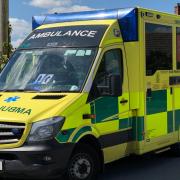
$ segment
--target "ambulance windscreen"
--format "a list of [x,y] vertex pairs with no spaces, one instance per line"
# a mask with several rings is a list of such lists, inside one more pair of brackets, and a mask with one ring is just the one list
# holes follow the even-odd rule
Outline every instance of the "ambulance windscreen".
[[95,47],[99,46],[100,43],[108,27],[109,26],[103,25],[88,25],[84,26],[80,25],[82,26],[71,26],[59,27],[42,29],[38,29],[32,32],[25,40],[20,46],[19,49],[27,49],[37,48],[58,47]]

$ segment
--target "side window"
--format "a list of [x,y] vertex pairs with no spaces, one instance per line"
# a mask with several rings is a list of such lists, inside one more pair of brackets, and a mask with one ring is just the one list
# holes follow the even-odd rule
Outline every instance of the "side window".
[[176,46],[176,55],[177,65],[177,69],[180,70],[180,30],[179,26],[176,30],[176,43],[177,41]]
[[171,70],[172,68],[172,27],[170,26],[153,24],[149,23],[146,23],[145,29],[146,37],[146,75],[148,76],[152,75],[158,70]]
[[[106,52],[105,53],[102,59],[99,67],[94,80],[88,99],[89,102],[101,96],[102,90],[104,92],[108,91],[108,88],[105,88],[109,86],[109,80],[111,75],[120,75],[122,78],[123,80],[123,57],[122,50],[120,49],[113,49]],[[99,88],[100,87],[102,88]]]
[[108,50],[104,55],[103,58],[99,67],[99,69],[96,75],[95,82],[97,86],[108,86],[109,78],[112,75],[120,75],[122,78],[123,74],[123,62],[122,51],[119,49]]

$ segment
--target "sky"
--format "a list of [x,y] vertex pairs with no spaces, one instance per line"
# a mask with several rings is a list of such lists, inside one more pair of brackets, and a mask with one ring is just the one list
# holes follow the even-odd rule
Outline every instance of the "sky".
[[9,6],[10,22],[12,26],[13,30],[12,35],[12,43],[14,47],[18,47],[18,46],[29,33],[31,32],[32,28],[31,22],[32,18],[32,16],[50,13],[59,12],[58,13],[82,11],[92,10],[99,9],[107,9],[120,8],[140,6],[141,7],[153,9],[170,13],[174,13],[174,7],[178,1],[176,0],[9,0]]

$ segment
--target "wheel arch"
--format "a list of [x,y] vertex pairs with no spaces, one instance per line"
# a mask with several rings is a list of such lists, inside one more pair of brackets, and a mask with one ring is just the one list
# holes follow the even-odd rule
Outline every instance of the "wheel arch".
[[92,146],[97,152],[100,158],[100,165],[101,163],[100,171],[102,172],[104,168],[104,156],[101,145],[97,137],[96,138],[93,134],[87,133],[85,135],[80,138],[79,139],[75,146],[75,149],[78,148],[79,145],[83,144],[87,144]]

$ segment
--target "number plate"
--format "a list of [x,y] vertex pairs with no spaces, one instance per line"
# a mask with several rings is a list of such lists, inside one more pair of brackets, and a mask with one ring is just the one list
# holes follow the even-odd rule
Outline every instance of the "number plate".
[[3,171],[3,162],[4,161],[0,160],[0,171]]

